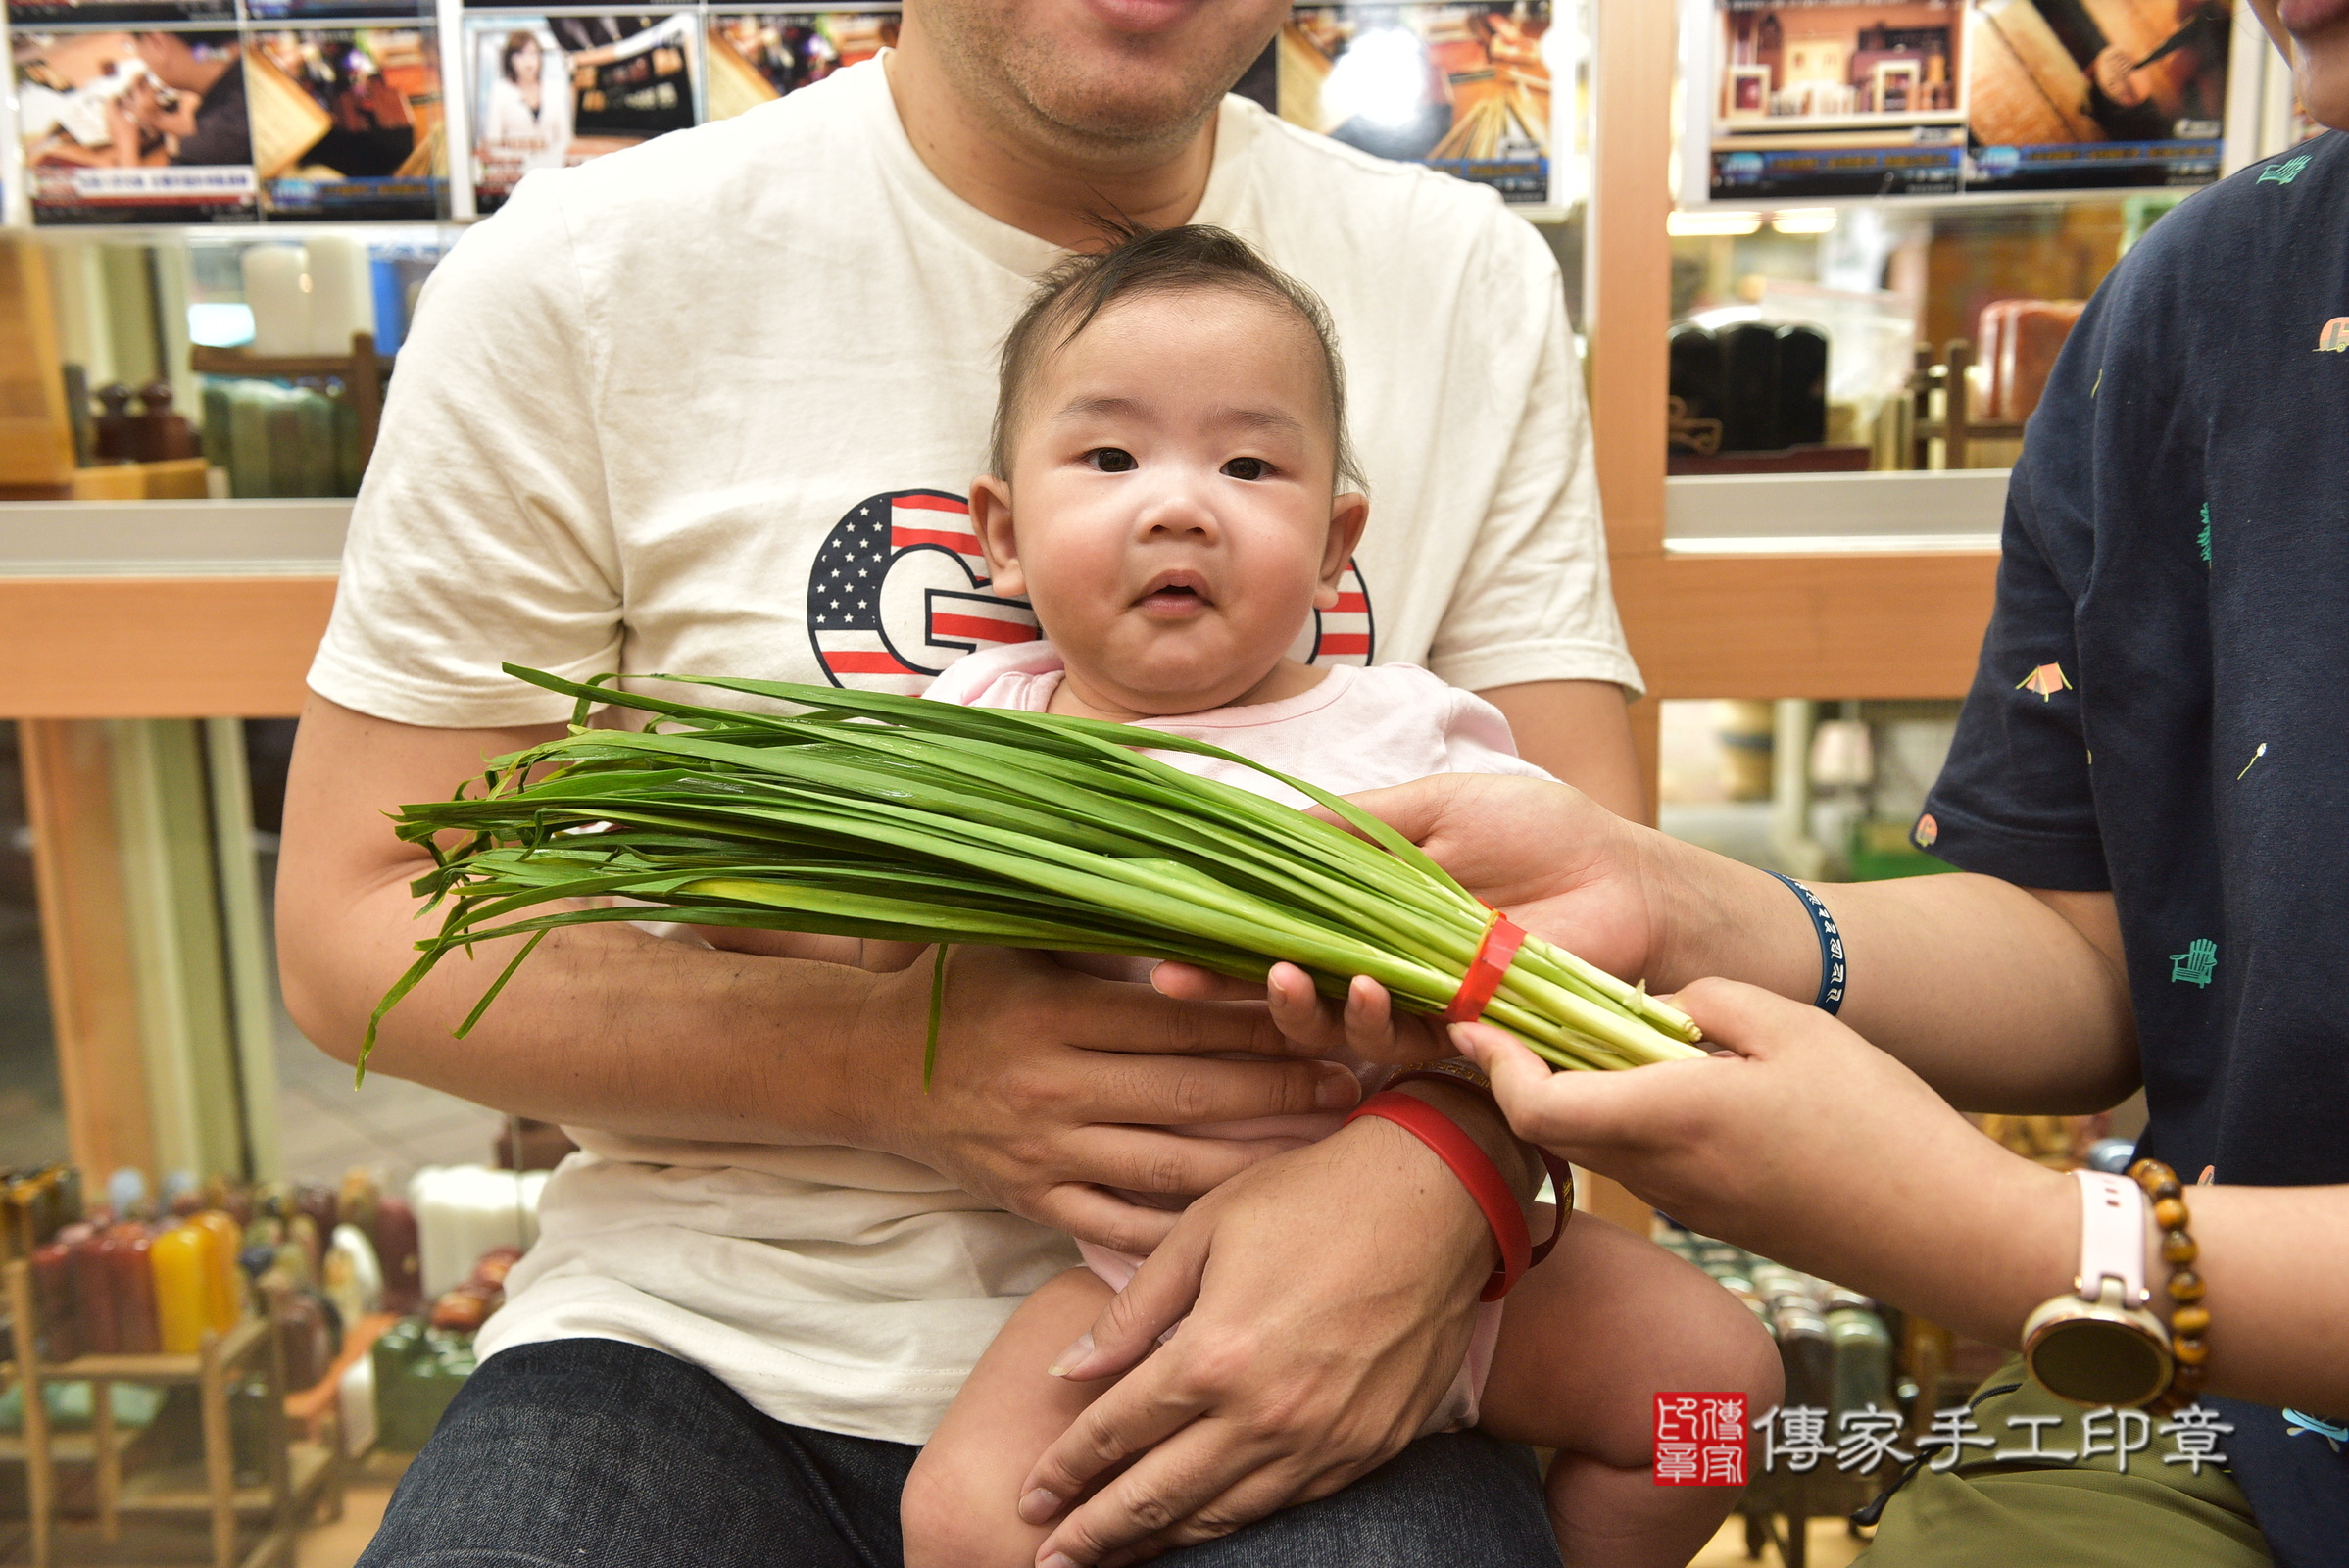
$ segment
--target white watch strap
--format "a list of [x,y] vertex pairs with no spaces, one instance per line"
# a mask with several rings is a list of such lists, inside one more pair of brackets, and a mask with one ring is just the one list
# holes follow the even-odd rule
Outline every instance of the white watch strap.
[[2149,1300],[2143,1278],[2145,1198],[2135,1182],[2126,1177],[2083,1169],[2074,1172],[2081,1189],[2082,1218],[2080,1269],[2075,1289],[2082,1299],[2093,1301],[2101,1296],[2104,1279],[2111,1278],[2122,1286],[2124,1304],[2136,1308]]

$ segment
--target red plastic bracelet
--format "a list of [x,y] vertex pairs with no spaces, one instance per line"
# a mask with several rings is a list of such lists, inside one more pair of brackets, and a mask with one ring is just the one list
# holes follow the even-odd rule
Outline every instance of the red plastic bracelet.
[[1529,1267],[1541,1264],[1555,1248],[1575,1207],[1576,1189],[1571,1165],[1546,1149],[1537,1146],[1537,1152],[1552,1181],[1555,1217],[1551,1234],[1532,1248]]
[[[1528,1267],[1541,1265],[1557,1245],[1575,1204],[1575,1184],[1571,1165],[1543,1147],[1531,1146],[1552,1180],[1555,1200],[1555,1218],[1549,1235],[1532,1246]],[[1394,1091],[1412,1081],[1442,1083],[1482,1095],[1490,1102],[1494,1099],[1482,1071],[1444,1061],[1405,1070],[1389,1079],[1384,1087]]]
[[1492,1001],[1527,935],[1524,929],[1496,910],[1493,920],[1486,928],[1478,950],[1454,997],[1443,1015],[1447,1024],[1477,1021]]
[[1374,1095],[1346,1116],[1346,1123],[1366,1115],[1388,1120],[1415,1136],[1452,1170],[1486,1217],[1500,1250],[1501,1262],[1480,1294],[1480,1301],[1497,1301],[1510,1291],[1532,1262],[1529,1231],[1516,1199],[1484,1150],[1440,1110],[1415,1097],[1390,1091]]

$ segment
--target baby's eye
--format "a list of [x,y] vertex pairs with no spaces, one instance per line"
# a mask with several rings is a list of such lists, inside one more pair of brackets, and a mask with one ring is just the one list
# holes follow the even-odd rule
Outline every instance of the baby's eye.
[[1270,470],[1270,465],[1261,459],[1244,457],[1231,460],[1223,466],[1220,471],[1227,476],[1246,481],[1254,481],[1263,478]]
[[1130,452],[1112,447],[1096,448],[1086,454],[1087,461],[1101,472],[1119,473],[1133,470],[1138,465]]

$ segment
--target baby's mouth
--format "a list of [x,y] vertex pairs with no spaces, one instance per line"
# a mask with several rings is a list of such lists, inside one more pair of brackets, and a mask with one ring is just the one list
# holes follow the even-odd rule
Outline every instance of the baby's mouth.
[[1178,616],[1197,612],[1213,605],[1204,578],[1195,571],[1168,571],[1155,576],[1135,602],[1138,607],[1158,613]]

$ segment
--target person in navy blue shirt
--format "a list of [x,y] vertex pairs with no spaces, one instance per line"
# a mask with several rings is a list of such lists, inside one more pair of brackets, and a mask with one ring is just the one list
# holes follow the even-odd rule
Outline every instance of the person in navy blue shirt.
[[[1691,1227],[1872,1294],[1972,1337],[2014,1347],[2032,1308],[2075,1288],[2082,1203],[2073,1180],[2005,1152],[1956,1112],[2095,1112],[2144,1087],[2150,1118],[2138,1151],[2180,1173],[2208,1319],[2202,1398],[2188,1413],[2084,1412],[2009,1368],[1940,1419],[1883,1513],[1870,1564],[2317,1565],[2349,1562],[2349,139],[2335,130],[2239,172],[2166,215],[2100,288],[2055,368],[2011,482],[1994,616],[1950,757],[1915,829],[1916,841],[1966,874],[1816,889],[1835,941],[1780,880],[1614,818],[1566,787],[1529,780],[1440,778],[1362,798],[1492,905],[1612,970],[1678,994],[1720,1054],[1630,1072],[1554,1074],[1497,1029],[1461,1025],[1452,1039],[1485,1066],[1517,1133],[1608,1175]],[[2249,0],[2295,65],[2302,104],[2321,123],[2349,129],[2349,0]],[[1427,1035],[1357,1003],[1344,1017],[1274,973],[1273,1009],[1293,1036],[1343,1038],[1366,1055],[1427,1054]],[[2165,1317],[2171,1263],[2147,1221],[2144,1275]],[[1202,976],[1161,969],[1162,990],[1229,995]],[[1139,1310],[1116,1333],[1163,1327]]]

